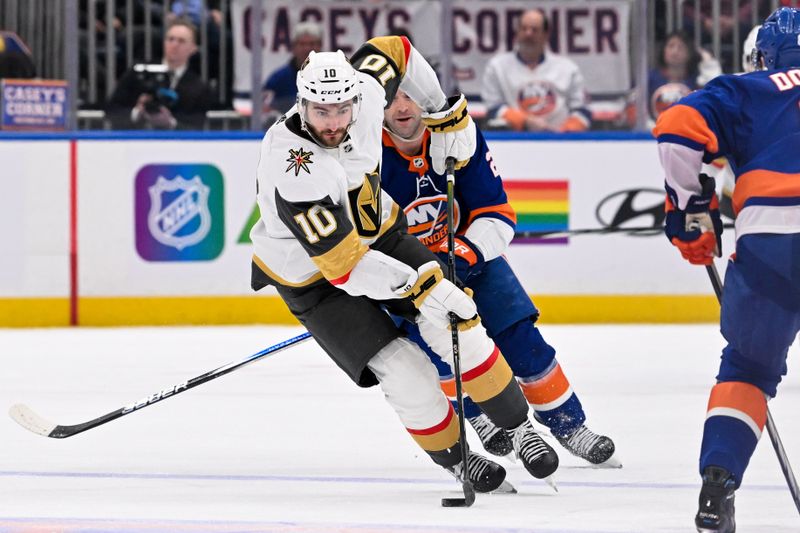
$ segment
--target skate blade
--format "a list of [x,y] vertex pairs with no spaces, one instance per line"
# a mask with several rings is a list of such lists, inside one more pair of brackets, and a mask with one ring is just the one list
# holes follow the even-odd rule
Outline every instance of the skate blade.
[[602,469],[618,469],[623,467],[621,461],[617,457],[615,452],[611,457],[604,462],[599,464],[593,465],[597,468]]
[[502,484],[497,488],[490,492],[489,494],[516,494],[518,492],[514,486],[505,479]]
[[546,483],[557,493],[559,492],[559,491],[554,478],[553,475],[550,475],[545,478],[541,479]]

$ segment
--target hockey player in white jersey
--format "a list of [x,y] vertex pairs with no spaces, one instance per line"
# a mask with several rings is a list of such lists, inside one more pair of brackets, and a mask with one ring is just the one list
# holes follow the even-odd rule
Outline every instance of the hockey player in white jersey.
[[[425,121],[432,133],[431,150],[434,165],[443,173],[446,157],[456,158],[458,168],[467,162],[475,150],[475,128],[468,115],[463,95],[446,99],[430,66],[404,37],[378,37],[361,47],[348,62],[341,51],[311,54],[298,75],[298,102],[264,137],[258,169],[257,196],[261,217],[250,234],[255,247],[251,285],[256,290],[272,284],[297,318],[338,366],[362,388],[378,384],[410,435],[435,462],[458,476],[461,472],[458,420],[450,403],[439,388],[437,372],[424,353],[402,333],[383,308],[417,323],[425,341],[452,363],[452,340],[449,330],[449,312],[459,316],[464,388],[494,422],[507,431],[525,468],[536,478],[546,478],[557,469],[558,458],[534,430],[528,419],[528,406],[505,360],[480,324],[473,299],[445,279],[433,253],[407,233],[405,218],[395,202],[380,189],[382,110],[400,87],[425,110]],[[503,484],[505,469],[470,451],[467,476],[478,491],[488,492]]]

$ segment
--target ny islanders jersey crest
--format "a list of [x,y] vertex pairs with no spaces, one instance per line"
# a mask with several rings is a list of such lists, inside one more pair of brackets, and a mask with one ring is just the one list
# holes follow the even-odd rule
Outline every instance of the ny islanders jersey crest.
[[[429,175],[425,174],[416,177],[416,196],[403,209],[407,219],[409,233],[417,238],[428,247],[438,246],[441,241],[447,238],[447,192],[439,189]],[[454,214],[455,226],[458,227],[460,209],[456,200],[454,208]]]

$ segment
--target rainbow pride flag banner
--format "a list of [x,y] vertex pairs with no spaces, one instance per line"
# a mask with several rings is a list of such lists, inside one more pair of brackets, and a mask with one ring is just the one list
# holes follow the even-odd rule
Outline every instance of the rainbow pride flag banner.
[[568,230],[569,222],[569,182],[565,180],[504,180],[504,187],[510,203],[517,215],[516,236],[513,242],[517,244],[568,244],[568,237],[527,237],[521,236],[526,232],[555,232]]

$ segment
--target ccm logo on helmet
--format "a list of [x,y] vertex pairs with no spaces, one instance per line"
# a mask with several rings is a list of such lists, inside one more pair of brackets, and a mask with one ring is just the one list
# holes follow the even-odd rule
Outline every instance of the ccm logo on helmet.
[[332,90],[328,91],[320,91],[320,94],[323,95],[327,95],[338,94],[342,92],[342,90]]

